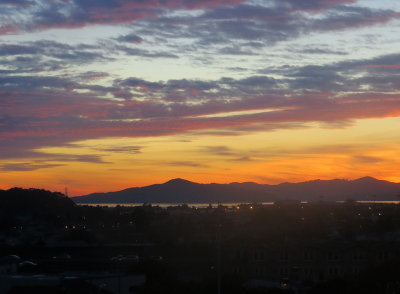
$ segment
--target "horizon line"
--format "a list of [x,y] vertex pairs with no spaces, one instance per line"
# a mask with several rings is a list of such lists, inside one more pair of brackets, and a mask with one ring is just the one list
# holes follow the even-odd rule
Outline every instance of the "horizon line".
[[285,181],[277,184],[272,184],[260,183],[251,181],[237,182],[237,181],[225,183],[207,182],[209,183],[196,182],[184,179],[185,178],[173,178],[164,182],[160,183],[149,184],[149,185],[129,187],[118,190],[112,191],[95,192],[83,195],[69,196],[71,198],[90,195],[94,194],[109,193],[117,192],[135,188],[142,188],[151,186],[156,185],[162,185],[175,180],[180,180],[192,183],[204,185],[214,184],[223,185],[235,184],[236,183],[240,184],[251,183],[259,185],[277,186],[283,184],[296,184],[309,182],[320,181],[328,181],[341,180],[350,182],[362,179],[367,179],[367,178],[379,181],[382,181],[396,184],[400,184],[400,182],[394,182],[386,180],[379,179],[371,176],[361,176],[363,177],[352,178],[354,179],[342,178],[334,178],[325,180],[321,179],[305,180],[306,181],[290,182]]

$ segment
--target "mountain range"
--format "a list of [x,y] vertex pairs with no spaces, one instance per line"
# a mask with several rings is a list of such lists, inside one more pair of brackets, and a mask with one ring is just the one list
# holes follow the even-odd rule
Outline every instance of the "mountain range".
[[142,187],[136,187],[114,192],[100,193],[95,193],[87,195],[74,197],[71,199],[77,203],[220,203],[247,202],[266,202],[286,200],[319,201],[339,201],[352,200],[381,201],[400,200],[400,184],[368,177],[365,177],[354,180],[335,179],[333,180],[316,180],[297,183],[282,183],[277,185],[259,184],[253,182],[222,184],[202,184],[189,181],[182,179],[174,179],[162,184],[158,184]]

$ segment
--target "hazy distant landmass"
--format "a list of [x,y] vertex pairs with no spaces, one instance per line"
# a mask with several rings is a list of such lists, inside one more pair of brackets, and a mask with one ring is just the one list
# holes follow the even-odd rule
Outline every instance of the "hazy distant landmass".
[[318,180],[296,183],[284,183],[276,185],[260,184],[249,182],[241,183],[219,184],[201,184],[181,179],[174,179],[162,184],[158,184],[142,187],[130,188],[120,191],[104,193],[95,193],[83,196],[79,196],[71,198],[77,203],[207,203],[252,202],[265,202],[283,200],[324,201],[359,200],[371,200],[375,201],[392,200],[400,200],[400,183],[396,183],[380,180],[370,177],[364,177],[359,179],[353,180],[336,179],[332,180]]

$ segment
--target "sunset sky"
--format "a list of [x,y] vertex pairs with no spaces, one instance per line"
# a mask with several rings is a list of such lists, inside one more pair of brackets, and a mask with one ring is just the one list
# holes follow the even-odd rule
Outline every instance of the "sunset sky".
[[352,179],[368,176],[400,183],[400,1],[395,0],[64,0],[0,0],[0,190],[16,186],[42,188],[62,192],[66,186],[72,196],[164,182],[177,177],[201,183],[222,183],[251,181],[269,184],[339,178]]

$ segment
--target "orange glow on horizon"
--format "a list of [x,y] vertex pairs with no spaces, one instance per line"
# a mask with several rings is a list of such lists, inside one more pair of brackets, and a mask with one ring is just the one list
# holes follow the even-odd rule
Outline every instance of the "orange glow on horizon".
[[262,184],[278,184],[284,182],[299,182],[319,179],[323,180],[336,179],[355,179],[366,176],[394,182],[400,182],[398,170],[400,163],[400,138],[396,137],[400,130],[400,118],[386,118],[388,119],[362,120],[346,128],[327,129],[315,123],[301,129],[286,129],[268,132],[255,132],[239,136],[218,136],[194,133],[170,136],[142,138],[109,138],[83,141],[63,147],[55,147],[37,150],[49,157],[48,162],[38,163],[30,163],[29,157],[10,164],[10,168],[19,168],[0,174],[1,189],[7,189],[15,186],[27,188],[40,188],[63,192],[66,186],[71,197],[97,192],[106,192],[163,183],[174,178],[180,178],[199,183],[255,182]]

